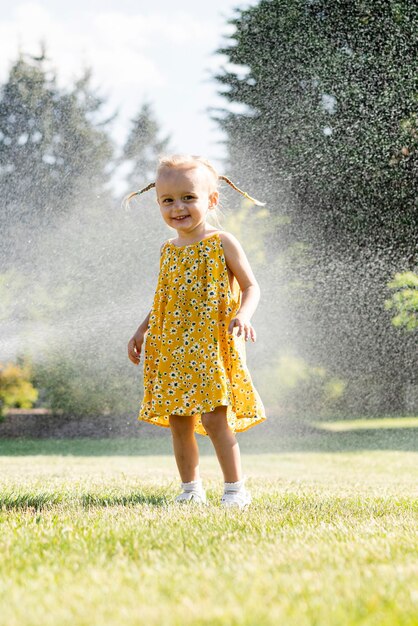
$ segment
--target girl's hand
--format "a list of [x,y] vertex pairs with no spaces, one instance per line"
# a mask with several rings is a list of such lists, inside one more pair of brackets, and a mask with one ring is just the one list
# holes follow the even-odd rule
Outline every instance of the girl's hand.
[[128,347],[128,356],[131,361],[136,365],[138,365],[140,361],[140,355],[145,333],[140,332],[136,332],[133,337],[129,340]]
[[239,337],[243,332],[245,337],[245,341],[248,341],[249,337],[254,343],[256,340],[256,332],[247,318],[242,316],[238,313],[230,322],[228,328],[228,333],[233,334],[234,327],[238,327],[237,337]]

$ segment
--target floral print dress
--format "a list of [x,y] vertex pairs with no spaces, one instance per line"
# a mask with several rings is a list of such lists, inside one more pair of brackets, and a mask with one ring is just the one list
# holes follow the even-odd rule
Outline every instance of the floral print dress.
[[228,333],[229,322],[239,310],[241,301],[241,290],[235,276],[231,290],[220,232],[218,231],[200,241],[179,247],[167,240],[162,248],[159,276],[144,343],[144,395],[138,418],[158,426],[169,427],[169,415],[197,415],[195,422],[195,432],[202,435],[208,435],[201,421],[201,414],[210,412],[220,405],[226,405],[228,423],[233,432],[244,431],[266,419],[264,406],[247,369],[244,333],[239,337]]

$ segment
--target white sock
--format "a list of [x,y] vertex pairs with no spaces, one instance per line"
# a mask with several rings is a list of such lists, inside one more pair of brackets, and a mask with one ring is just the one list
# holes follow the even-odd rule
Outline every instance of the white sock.
[[226,482],[225,481],[224,486],[225,490],[232,491],[238,491],[243,487],[245,480],[243,477],[240,481],[230,483]]
[[181,485],[183,489],[187,492],[189,492],[203,489],[202,484],[202,479],[200,478],[193,481],[188,482],[184,483],[182,481]]

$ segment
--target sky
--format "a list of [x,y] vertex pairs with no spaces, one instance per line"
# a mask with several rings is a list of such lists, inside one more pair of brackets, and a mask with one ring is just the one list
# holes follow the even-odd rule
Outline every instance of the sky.
[[92,67],[92,84],[108,102],[103,116],[118,112],[117,118],[112,124],[111,133],[118,147],[123,144],[128,132],[129,123],[145,100],[151,102],[163,136],[170,135],[173,152],[200,154],[212,160],[217,167],[221,167],[225,152],[222,133],[210,116],[209,107],[225,107],[226,101],[216,93],[220,87],[211,77],[222,67],[228,67],[226,57],[215,53],[216,49],[223,45],[234,28],[226,22],[233,16],[235,7],[245,8],[258,2],[234,0],[211,0],[204,2],[197,0],[72,0],[0,1],[0,82],[6,81],[12,63],[16,60],[19,50],[26,54],[40,54],[40,40],[45,40],[50,67],[56,68],[58,85],[72,85],[84,66]]

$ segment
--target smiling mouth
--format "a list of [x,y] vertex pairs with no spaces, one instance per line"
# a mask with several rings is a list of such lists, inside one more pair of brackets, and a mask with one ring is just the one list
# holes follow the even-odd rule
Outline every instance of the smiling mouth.
[[179,221],[181,221],[187,218],[188,216],[189,218],[189,215],[185,215],[183,216],[175,217],[172,219]]

